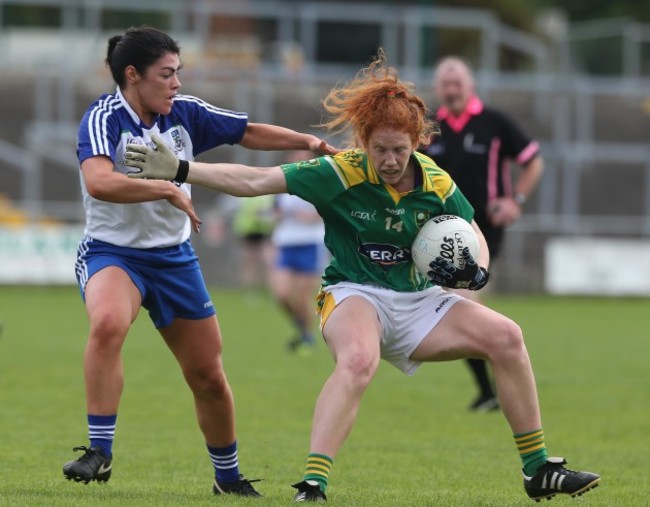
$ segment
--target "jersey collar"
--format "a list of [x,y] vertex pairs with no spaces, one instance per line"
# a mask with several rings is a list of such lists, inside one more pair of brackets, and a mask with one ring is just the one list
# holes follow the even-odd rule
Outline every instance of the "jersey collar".
[[[142,121],[140,118],[131,107],[124,96],[119,86],[117,86],[116,91],[116,95],[131,118],[136,124],[140,126],[144,126]],[[161,115],[156,115],[156,119]]]
[[472,117],[480,114],[483,110],[483,102],[475,95],[471,97],[466,106],[459,116],[454,116],[446,106],[441,107],[437,112],[437,119],[445,121],[453,131],[458,132],[462,131]]
[[369,157],[366,155],[368,171],[368,181],[371,183],[383,185],[386,190],[393,200],[396,205],[400,202],[401,198],[409,194],[414,191],[422,188],[424,184],[423,168],[418,157],[415,152],[410,158],[415,165],[414,172],[414,188],[403,192],[397,191],[394,187],[382,181],[373,164]]

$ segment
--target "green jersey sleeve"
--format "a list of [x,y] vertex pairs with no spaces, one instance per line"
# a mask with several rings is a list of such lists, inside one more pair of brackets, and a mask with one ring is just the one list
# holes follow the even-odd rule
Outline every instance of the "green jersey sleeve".
[[295,195],[313,204],[318,208],[335,198],[336,196],[345,191],[345,187],[337,174],[336,165],[331,157],[326,156],[318,158],[287,164],[281,166],[286,178],[288,193]]

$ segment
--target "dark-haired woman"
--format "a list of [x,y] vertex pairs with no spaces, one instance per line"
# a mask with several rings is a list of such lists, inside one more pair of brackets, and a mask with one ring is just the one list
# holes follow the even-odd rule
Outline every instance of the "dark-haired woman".
[[214,308],[189,238],[193,230],[198,233],[200,221],[193,208],[190,185],[179,182],[132,180],[125,175],[124,153],[127,143],[151,144],[152,133],[164,139],[180,159],[193,160],[198,154],[227,143],[257,150],[311,149],[324,154],[333,150],[317,137],[272,125],[249,123],[246,113],[227,110],[179,93],[180,47],[168,34],[150,27],[137,27],[109,39],[106,61],[117,87],[113,93],[102,95],[85,113],[79,127],[77,151],[86,220],[84,236],[79,245],[76,274],[89,319],[89,333],[84,356],[84,367],[89,445],[74,448],[84,453],[62,467],[65,478],[79,482],[108,481],[112,471],[112,447],[124,378],[121,350],[131,325],[143,306],[177,361],[193,394],[197,418],[215,471],[213,493],[261,496],[239,471],[233,397],[221,362],[222,339]]

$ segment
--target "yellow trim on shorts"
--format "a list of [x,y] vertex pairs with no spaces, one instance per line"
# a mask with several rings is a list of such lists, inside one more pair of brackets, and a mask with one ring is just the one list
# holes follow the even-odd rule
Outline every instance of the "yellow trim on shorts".
[[331,292],[323,292],[318,296],[322,299],[322,303],[320,306],[320,329],[322,333],[322,331],[329,316],[336,306],[336,302]]

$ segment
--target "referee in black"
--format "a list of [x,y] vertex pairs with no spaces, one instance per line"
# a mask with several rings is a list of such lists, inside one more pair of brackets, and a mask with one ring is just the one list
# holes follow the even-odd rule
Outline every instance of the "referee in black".
[[[436,65],[433,82],[435,95],[439,105],[435,113],[441,131],[428,146],[422,147],[420,151],[431,157],[439,166],[448,172],[475,209],[475,219],[485,236],[490,252],[491,262],[498,257],[502,243],[505,228],[519,218],[526,201],[538,184],[543,171],[543,160],[539,152],[539,143],[529,138],[510,118],[501,112],[486,106],[476,94],[473,74],[468,65],[459,57],[450,56],[444,58]],[[467,360],[479,390],[477,397],[470,405],[470,409],[476,411],[498,410],[499,405],[485,360],[477,358]],[[470,299],[479,300],[477,291],[457,290]],[[520,167],[516,181],[511,172],[510,167],[513,162]]]

